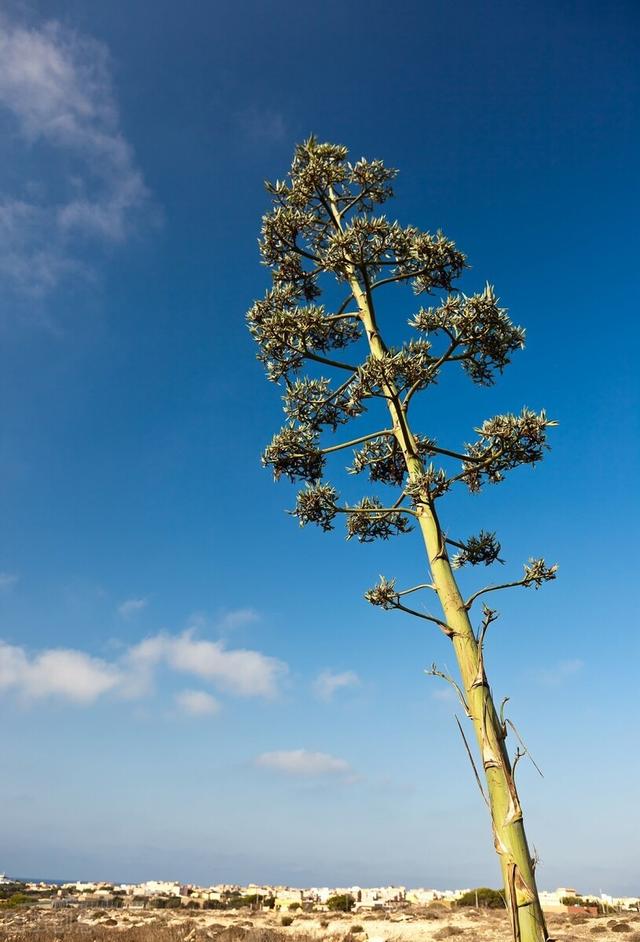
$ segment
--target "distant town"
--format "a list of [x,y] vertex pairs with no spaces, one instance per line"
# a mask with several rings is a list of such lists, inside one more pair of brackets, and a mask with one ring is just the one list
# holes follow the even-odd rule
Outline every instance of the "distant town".
[[[44,908],[85,907],[99,908],[162,909],[256,910],[267,909],[283,912],[364,911],[395,911],[428,906],[437,903],[454,908],[461,905],[490,906],[488,894],[500,894],[485,888],[446,890],[397,886],[375,887],[318,887],[300,888],[280,885],[236,884],[221,884],[202,886],[171,881],[152,880],[135,884],[114,884],[106,882],[34,882],[19,880],[0,874],[0,899],[7,901],[18,897]],[[597,913],[640,911],[640,897],[616,897],[606,894],[582,894],[574,888],[562,887],[552,891],[541,891],[540,896],[543,909],[548,913],[583,912]]]

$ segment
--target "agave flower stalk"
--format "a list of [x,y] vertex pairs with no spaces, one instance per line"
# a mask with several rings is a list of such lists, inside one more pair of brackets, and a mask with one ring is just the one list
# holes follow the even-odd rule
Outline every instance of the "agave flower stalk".
[[[350,163],[346,148],[310,139],[296,148],[288,180],[266,185],[274,207],[264,218],[260,245],[263,261],[272,269],[273,287],[250,309],[247,320],[269,379],[284,386],[285,425],[266,448],[263,459],[276,475],[305,482],[293,512],[303,526],[314,522],[327,532],[343,516],[349,536],[366,543],[419,529],[426,552],[427,582],[400,591],[393,579],[383,578],[364,595],[371,604],[420,617],[445,634],[452,644],[459,672],[458,681],[434,666],[428,672],[451,683],[474,732],[481,762],[481,776],[465,736],[465,745],[490,813],[515,942],[545,942],[547,935],[514,774],[518,762],[527,752],[519,747],[511,758],[506,740],[513,723],[495,705],[485,671],[483,649],[486,633],[498,613],[484,604],[484,595],[515,586],[538,588],[557,575],[541,558],[528,561],[520,578],[485,586],[464,599],[455,575],[456,568],[502,562],[496,534],[484,531],[465,539],[452,539],[441,525],[438,504],[455,486],[477,491],[503,479],[506,471],[542,460],[552,420],[525,408],[520,414],[495,416],[476,428],[478,439],[457,449],[413,431],[413,398],[435,384],[441,371],[457,362],[476,385],[491,385],[524,343],[524,330],[513,324],[490,285],[469,298],[453,286],[466,267],[466,257],[440,232],[433,235],[374,214],[374,208],[391,197],[394,172],[378,160]],[[379,315],[386,285],[410,285],[417,296],[441,293],[438,304],[418,309],[408,323],[418,334],[398,349],[384,342]],[[350,474],[364,474],[385,493],[367,495],[354,505],[341,503],[337,489],[323,477],[328,457],[347,448],[354,451]],[[383,426],[333,444],[325,444],[324,435],[377,409],[387,414]],[[412,595],[427,591],[437,595],[442,615],[434,615],[414,606]],[[316,302],[327,278],[339,289],[339,300],[331,311]],[[482,612],[475,627],[472,621],[479,606]],[[328,369],[331,378],[314,374]]]

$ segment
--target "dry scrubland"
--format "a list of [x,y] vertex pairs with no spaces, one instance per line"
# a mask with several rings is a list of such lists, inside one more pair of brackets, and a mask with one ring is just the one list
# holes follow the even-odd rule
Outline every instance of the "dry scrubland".
[[[433,906],[412,914],[297,914],[289,926],[282,926],[282,914],[268,912],[252,913],[250,918],[210,911],[181,913],[163,911],[91,910],[47,910],[31,907],[0,914],[0,942],[321,942],[439,942],[450,939],[460,942],[511,942],[510,925],[505,911],[468,909],[450,910],[445,907]],[[550,935],[559,942],[640,942],[640,913],[627,913],[619,916],[552,915],[548,917]]]

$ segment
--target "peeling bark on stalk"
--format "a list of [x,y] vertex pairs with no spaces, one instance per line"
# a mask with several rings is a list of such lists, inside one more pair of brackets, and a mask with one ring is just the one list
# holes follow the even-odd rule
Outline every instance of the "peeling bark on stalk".
[[[433,501],[425,500],[417,504],[416,511],[431,571],[432,581],[442,607],[445,623],[453,629],[451,638],[471,719],[482,758],[492,820],[495,848],[499,857],[515,942],[546,942],[548,934],[537,891],[534,867],[523,824],[523,815],[505,742],[506,728],[498,716],[484,669],[481,644],[475,636],[464,600],[459,589],[447,554],[446,545]],[[389,383],[384,389],[394,435],[403,454],[410,480],[422,474],[424,468],[397,389]],[[387,350],[379,331],[366,271],[350,266],[348,279],[373,357],[382,358]],[[335,203],[331,200],[332,217],[336,228],[342,227]]]

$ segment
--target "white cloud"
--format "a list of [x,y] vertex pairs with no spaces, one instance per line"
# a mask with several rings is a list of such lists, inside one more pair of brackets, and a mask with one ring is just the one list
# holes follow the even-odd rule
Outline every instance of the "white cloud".
[[36,184],[26,176],[13,192],[0,194],[0,275],[20,290],[40,295],[55,287],[64,275],[82,270],[81,245],[89,238],[104,243],[121,243],[133,228],[136,215],[148,204],[148,193],[129,143],[123,135],[112,83],[110,58],[106,46],[53,21],[30,27],[12,21],[0,13],[0,129],[15,151],[14,164],[19,169],[22,157],[34,153],[53,170],[50,176],[41,174]]
[[348,687],[359,686],[361,682],[359,677],[354,671],[350,670],[338,673],[330,670],[325,670],[320,673],[314,682],[313,687],[317,697],[325,701],[331,701],[336,691]]
[[14,573],[4,572],[0,572],[0,592],[10,590],[19,580],[19,576]]
[[187,673],[212,681],[239,696],[272,698],[277,694],[279,681],[288,667],[280,660],[250,649],[227,649],[223,641],[212,641],[195,638],[192,629],[175,636],[162,633],[146,639],[130,650],[129,657],[131,665],[144,671],[161,664],[177,671]]
[[185,713],[192,716],[200,716],[216,714],[220,709],[220,704],[212,695],[204,691],[198,690],[184,690],[175,695],[175,700],[180,709]]
[[[289,667],[282,661],[252,649],[228,648],[223,641],[213,641],[195,638],[195,628],[176,635],[161,632],[125,649],[117,658],[107,661],[78,650],[48,649],[31,655],[23,648],[0,641],[0,691],[12,691],[21,699],[32,700],[55,696],[81,704],[90,704],[104,694],[111,693],[122,699],[141,699],[150,695],[160,668],[196,677],[236,696],[271,699],[277,695],[281,681]],[[204,691],[186,690],[177,704],[186,711],[212,712],[217,705],[215,698]]]
[[13,690],[23,699],[29,701],[53,696],[79,704],[89,704],[108,691],[117,687],[123,677],[120,670],[114,665],[76,650],[58,649],[45,650],[31,658],[22,648],[0,642],[0,690]]
[[352,778],[352,771],[348,761],[320,752],[313,752],[302,749],[295,750],[266,752],[256,758],[255,763],[258,767],[277,771],[288,775],[302,777],[315,777],[329,775],[334,775]]
[[134,598],[126,600],[118,606],[117,610],[119,615],[124,618],[128,618],[147,607],[148,603],[148,599],[145,597],[140,598]]
[[548,686],[558,686],[582,670],[584,666],[584,662],[579,659],[569,659],[558,663],[548,668],[538,672],[538,678],[541,683]]

